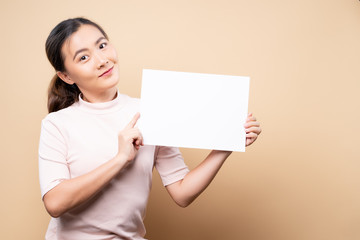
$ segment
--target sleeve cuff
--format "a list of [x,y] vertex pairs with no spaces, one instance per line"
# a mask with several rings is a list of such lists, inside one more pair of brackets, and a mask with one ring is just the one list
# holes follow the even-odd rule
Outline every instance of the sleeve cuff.
[[187,169],[182,169],[181,171],[176,174],[172,175],[171,176],[162,178],[162,182],[164,186],[166,186],[181,180],[184,179],[185,175],[190,171],[186,168]]

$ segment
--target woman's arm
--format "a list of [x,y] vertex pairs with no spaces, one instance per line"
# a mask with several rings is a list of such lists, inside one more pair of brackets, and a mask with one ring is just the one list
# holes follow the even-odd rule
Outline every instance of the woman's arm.
[[63,181],[44,195],[43,201],[46,209],[52,217],[58,217],[73,208],[87,201],[104,187],[118,174],[120,170],[127,166],[127,164],[133,160],[138,150],[142,144],[142,136],[138,129],[134,127],[140,115],[136,114],[129,124],[120,132],[118,137],[119,143],[119,147],[118,154],[112,159],[90,172],[81,176],[72,179],[68,179]]
[[[182,207],[186,207],[191,203],[204,191],[214,178],[221,167],[225,161],[232,152],[228,151],[223,151],[213,150],[196,168],[192,170],[186,175],[184,179],[169,185],[166,188],[170,195],[177,204]],[[250,113],[245,124],[246,138],[246,146],[251,145],[257,138],[257,137],[261,132],[260,124],[257,122],[255,117]]]
[[63,181],[44,195],[43,199],[45,207],[49,214],[53,217],[60,217],[62,214],[79,205],[92,197],[111,181],[111,180],[125,165],[125,161],[117,155],[116,157],[107,162],[90,172],[81,176],[72,179],[68,179]]
[[177,204],[182,207],[186,207],[196,199],[206,188],[211,182],[227,158],[232,152],[228,151],[221,151],[213,150],[205,159],[205,160],[187,174],[184,179],[181,180],[167,186],[165,187],[170,195]]

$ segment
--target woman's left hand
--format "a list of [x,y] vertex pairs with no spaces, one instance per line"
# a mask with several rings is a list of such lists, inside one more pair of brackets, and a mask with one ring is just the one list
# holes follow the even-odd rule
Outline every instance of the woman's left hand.
[[258,136],[261,132],[260,124],[253,115],[252,113],[249,113],[245,124],[244,124],[246,135],[246,147],[250,145],[256,140]]

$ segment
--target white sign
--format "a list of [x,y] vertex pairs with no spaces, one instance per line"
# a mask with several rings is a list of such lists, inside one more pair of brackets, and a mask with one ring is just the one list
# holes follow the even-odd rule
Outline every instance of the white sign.
[[138,126],[144,138],[144,144],[149,145],[172,146],[179,147],[238,151],[245,152],[245,133],[244,124],[246,120],[248,111],[249,85],[250,77],[180,72],[144,69],[142,79],[140,119],[139,118]]

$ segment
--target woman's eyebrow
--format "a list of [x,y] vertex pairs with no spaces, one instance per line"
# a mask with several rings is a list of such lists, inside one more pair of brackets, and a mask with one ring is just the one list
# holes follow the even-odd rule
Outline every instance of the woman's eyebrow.
[[[74,61],[76,57],[76,56],[83,51],[85,51],[89,49],[87,48],[84,48],[80,49],[76,51],[74,56],[73,59]],[[101,37],[96,41],[94,45],[96,46],[98,43],[104,39],[107,39],[103,36]]]

